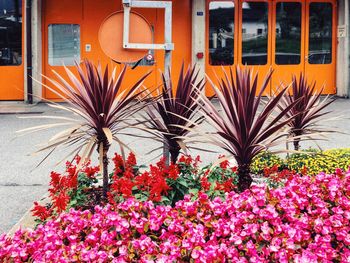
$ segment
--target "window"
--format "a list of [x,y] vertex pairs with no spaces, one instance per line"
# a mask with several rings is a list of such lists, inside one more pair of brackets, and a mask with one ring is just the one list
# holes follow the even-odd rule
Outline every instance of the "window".
[[300,64],[301,58],[301,2],[279,2],[276,6],[276,47],[275,60],[276,64],[281,65],[285,65]]
[[76,24],[52,24],[48,26],[48,59],[49,65],[54,66],[59,66],[64,65],[68,66],[73,65],[75,61],[80,61],[80,26]]
[[242,19],[242,27],[248,28],[247,32],[242,34],[242,64],[253,65],[263,65],[267,64],[268,37],[268,4],[264,2],[242,2],[242,10],[243,14]]
[[210,2],[209,7],[209,63],[212,65],[232,65],[234,60],[233,49],[234,51],[234,9],[235,7],[233,2],[223,1],[216,1],[214,2]]
[[320,3],[310,3],[309,26],[309,45],[308,62],[311,64],[330,64],[332,61],[332,3]]
[[244,34],[248,33],[247,32],[246,28],[242,28],[242,33]]
[[22,0],[2,0],[0,3],[0,66],[15,65],[22,65]]

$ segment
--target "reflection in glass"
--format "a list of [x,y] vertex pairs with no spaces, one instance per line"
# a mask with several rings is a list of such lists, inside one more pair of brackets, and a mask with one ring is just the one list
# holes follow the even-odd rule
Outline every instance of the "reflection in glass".
[[332,62],[332,3],[310,3],[309,26],[309,45],[308,62],[311,64],[328,64]]
[[64,64],[65,66],[74,65],[74,61],[80,61],[80,26],[75,24],[52,24],[48,26],[48,61],[51,66],[60,66]]
[[9,65],[20,65],[22,62],[22,0],[2,0],[0,3],[0,66]]
[[293,64],[300,64],[301,44],[301,3],[295,2],[279,2],[276,6],[276,51],[275,58],[276,64],[284,65]]
[[246,29],[242,31],[242,64],[253,65],[263,65],[267,64],[268,35],[268,4],[263,2],[244,2],[242,5],[242,10],[243,14],[242,19],[242,28]]
[[209,7],[209,63],[212,65],[232,65],[234,57],[233,53],[234,47],[234,2],[223,1],[221,2],[210,2]]

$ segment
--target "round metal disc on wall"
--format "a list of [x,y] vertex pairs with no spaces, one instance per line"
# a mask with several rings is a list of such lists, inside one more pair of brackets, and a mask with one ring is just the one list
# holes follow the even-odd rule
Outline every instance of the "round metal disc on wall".
[[[100,27],[99,32],[99,39],[100,45],[104,53],[109,57],[115,61],[122,63],[131,63],[136,62],[143,58],[147,54],[148,50],[132,49],[123,48],[123,31],[124,11],[119,11],[112,14],[103,21]],[[137,43],[152,44],[152,30],[150,25],[146,19],[139,14],[134,12],[130,12],[129,43]]]

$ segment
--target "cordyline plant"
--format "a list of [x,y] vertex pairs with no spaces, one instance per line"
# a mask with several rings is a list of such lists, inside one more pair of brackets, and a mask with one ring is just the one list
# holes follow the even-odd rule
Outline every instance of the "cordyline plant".
[[324,122],[324,116],[330,113],[330,111],[322,111],[328,106],[336,100],[328,96],[321,100],[321,95],[323,91],[323,87],[318,92],[316,89],[316,81],[309,85],[305,76],[301,72],[299,79],[299,81],[295,75],[292,76],[291,94],[285,93],[281,102],[281,109],[295,103],[295,105],[287,112],[285,117],[288,118],[295,116],[288,124],[290,128],[289,136],[293,139],[294,150],[298,151],[300,148],[300,142],[302,138],[312,138],[322,132],[329,132],[322,128],[321,126],[317,125],[321,118]]
[[[222,110],[220,112],[211,101],[201,92],[201,98],[202,104],[200,104],[206,118],[216,130],[215,134],[210,134],[207,140],[232,154],[237,161],[239,181],[238,184],[238,190],[242,192],[250,187],[252,180],[250,172],[250,166],[254,157],[268,148],[282,141],[283,136],[287,135],[280,130],[289,123],[293,116],[288,119],[282,119],[296,103],[293,103],[280,111],[274,116],[273,113],[276,109],[287,88],[282,89],[275,97],[269,98],[267,102],[262,103],[262,95],[268,86],[272,75],[272,70],[268,73],[261,87],[257,96],[258,88],[258,74],[254,76],[251,70],[237,67],[235,77],[231,67],[228,75],[225,71],[224,74],[225,78],[218,79],[219,86],[217,87],[211,82]],[[258,112],[259,104],[263,108]]]
[[[198,101],[199,93],[204,90],[205,84],[204,78],[199,80],[198,75],[199,71],[194,67],[188,67],[187,71],[184,70],[184,65],[182,65],[179,76],[175,92],[171,78],[170,68],[169,71],[169,80],[167,80],[163,73],[162,78],[163,84],[159,93],[159,99],[146,107],[146,113],[148,116],[143,117],[148,121],[145,122],[146,130],[155,136],[155,140],[162,142],[168,148],[170,155],[170,159],[172,163],[176,163],[181,150],[185,150],[188,148],[184,142],[184,137],[188,134],[190,129],[202,122],[204,116],[198,116],[198,110],[200,109]],[[165,158],[169,158],[167,155]]]
[[[43,125],[22,130],[18,132],[33,132],[58,126],[70,126],[69,128],[57,134],[49,140],[48,144],[37,151],[51,150],[44,160],[58,147],[67,146],[73,146],[74,148],[70,155],[82,153],[81,158],[81,164],[88,160],[95,149],[99,152],[100,170],[103,177],[103,197],[107,196],[109,179],[108,172],[108,151],[113,141],[115,141],[120,145],[122,152],[125,147],[129,148],[118,138],[118,134],[124,129],[130,127],[131,124],[126,122],[133,114],[143,108],[145,105],[139,95],[144,91],[140,91],[139,87],[150,73],[146,74],[136,81],[130,88],[126,89],[122,84],[126,71],[125,66],[117,78],[115,67],[110,77],[107,65],[103,73],[100,63],[96,68],[89,60],[84,60],[83,66],[76,64],[76,69],[80,78],[80,80],[66,67],[64,67],[70,83],[63,77],[53,70],[53,72],[59,81],[43,76],[57,89],[46,86],[50,90],[59,96],[67,105],[54,103],[49,106],[73,113],[81,119],[52,116],[43,116],[41,117],[64,121],[65,122]],[[139,123],[134,121],[135,125]]]

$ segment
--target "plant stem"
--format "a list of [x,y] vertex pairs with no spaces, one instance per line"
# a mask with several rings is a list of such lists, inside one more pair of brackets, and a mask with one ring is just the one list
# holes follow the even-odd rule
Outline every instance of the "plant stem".
[[299,151],[300,147],[299,143],[300,145],[300,139],[294,139],[293,143],[294,145],[294,149],[295,151]]
[[250,165],[248,164],[241,164],[243,165],[238,165],[238,177],[239,175],[238,184],[238,190],[239,192],[243,192],[248,189],[249,189],[253,181],[253,180],[250,173]]
[[171,145],[169,150],[170,154],[170,159],[171,163],[175,164],[177,161],[178,157],[180,153],[181,148],[177,142],[176,143],[176,144]]
[[106,201],[107,199],[108,186],[109,180],[108,168],[108,164],[109,162],[107,152],[108,154],[109,147],[108,142],[106,145],[104,142],[103,153],[103,157],[102,155],[103,161],[103,196]]
[[169,165],[169,154],[170,156],[169,152],[169,148],[167,144],[165,142],[163,145],[163,156],[165,160],[165,164],[167,168]]

